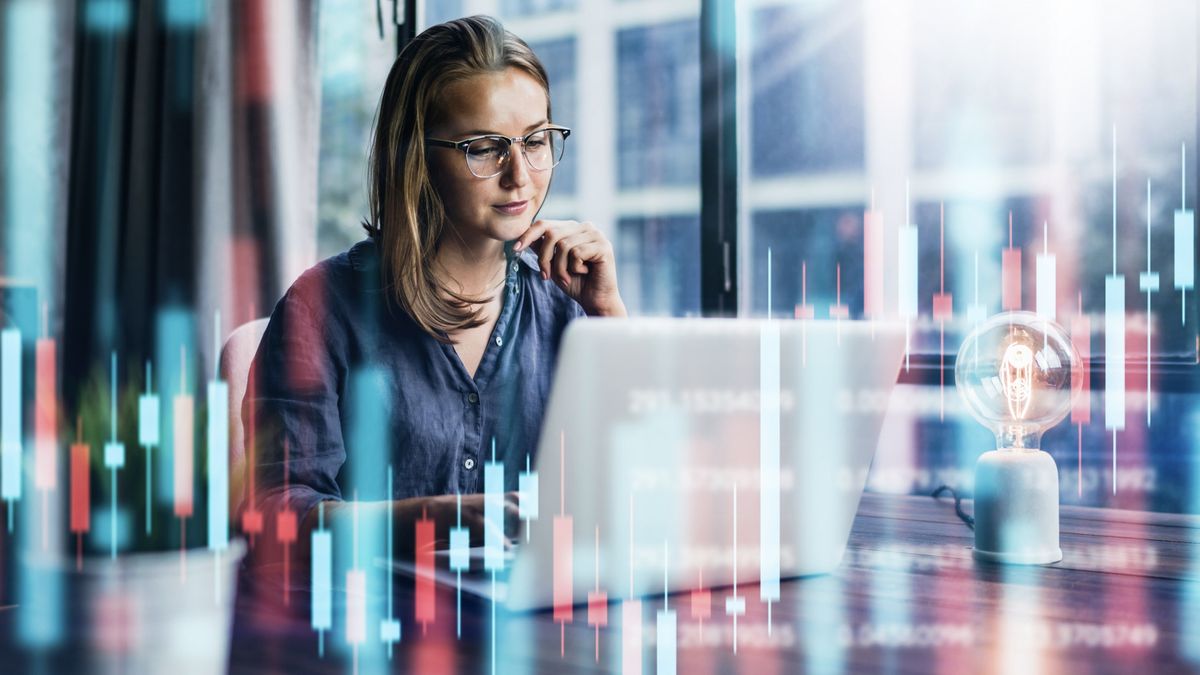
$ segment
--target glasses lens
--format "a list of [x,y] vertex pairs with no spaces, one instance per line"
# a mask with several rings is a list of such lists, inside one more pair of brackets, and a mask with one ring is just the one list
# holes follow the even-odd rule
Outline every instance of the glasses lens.
[[561,130],[548,129],[537,132],[527,137],[524,144],[524,152],[531,166],[538,170],[547,170],[554,167],[561,161],[565,148],[565,135]]
[[490,177],[499,174],[509,154],[508,141],[488,137],[473,141],[467,146],[466,155],[468,165],[472,173],[479,177]]

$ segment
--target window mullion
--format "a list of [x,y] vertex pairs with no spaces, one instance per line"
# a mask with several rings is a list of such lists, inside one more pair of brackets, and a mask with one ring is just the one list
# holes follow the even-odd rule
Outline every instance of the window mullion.
[[737,316],[737,274],[738,158],[736,104],[736,44],[735,3],[719,0],[701,0],[700,29],[701,95],[701,232],[700,243],[701,311],[704,316]]

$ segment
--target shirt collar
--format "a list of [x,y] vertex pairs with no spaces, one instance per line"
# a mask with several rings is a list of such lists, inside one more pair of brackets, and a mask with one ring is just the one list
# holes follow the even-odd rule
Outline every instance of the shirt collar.
[[504,249],[506,257],[507,271],[507,275],[510,277],[518,270],[511,265],[514,260],[518,260],[534,271],[540,270],[537,257],[531,250],[527,248],[519,252],[512,251],[512,242],[505,242]]

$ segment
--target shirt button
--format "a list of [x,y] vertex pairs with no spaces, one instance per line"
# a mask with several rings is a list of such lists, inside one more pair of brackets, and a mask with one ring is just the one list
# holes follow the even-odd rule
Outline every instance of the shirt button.
[[467,397],[468,401],[472,404],[476,404],[479,402],[479,398],[478,394],[474,392],[470,392]]
[[464,461],[464,468],[467,470],[472,470],[475,466],[475,460],[471,457],[467,457]]
[[495,343],[498,347],[503,345],[503,340],[501,336],[496,336],[495,341]]

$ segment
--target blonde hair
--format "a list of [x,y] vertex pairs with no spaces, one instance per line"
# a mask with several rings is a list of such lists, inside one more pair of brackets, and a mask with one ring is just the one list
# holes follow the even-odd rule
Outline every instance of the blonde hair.
[[402,50],[390,70],[379,105],[369,158],[369,191],[370,219],[363,224],[379,248],[385,293],[389,301],[405,310],[422,329],[441,342],[451,342],[441,334],[482,325],[482,300],[460,294],[438,280],[432,270],[436,249],[447,226],[444,204],[432,185],[426,154],[425,133],[437,117],[441,96],[449,84],[474,76],[516,68],[528,74],[545,89],[547,96],[547,119],[551,119],[549,107],[549,84],[545,69],[530,47],[494,18],[476,15],[435,25],[422,32]]

